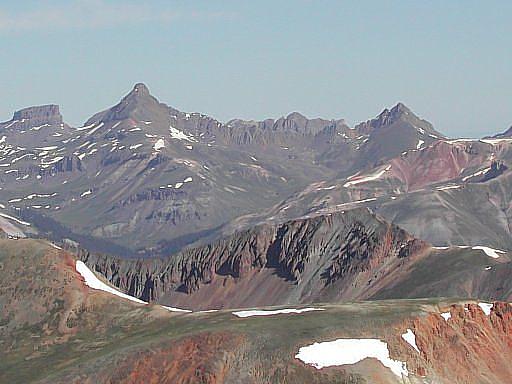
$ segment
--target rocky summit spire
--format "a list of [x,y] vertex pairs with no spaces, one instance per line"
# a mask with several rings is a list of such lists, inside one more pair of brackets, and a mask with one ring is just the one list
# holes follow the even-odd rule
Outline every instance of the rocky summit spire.
[[150,96],[150,93],[148,87],[143,83],[136,83],[132,91],[131,91],[129,95],[131,95],[139,97],[145,97]]
[[390,125],[401,119],[407,117],[405,116],[411,115],[411,117],[417,118],[417,116],[413,114],[409,108],[400,102],[390,109],[390,110],[386,108],[380,113],[376,119],[374,119],[372,125],[375,127]]
[[118,104],[106,111],[101,118],[102,121],[124,120],[129,118],[138,119],[150,119],[155,115],[160,115],[167,112],[167,107],[150,94],[148,87],[142,83],[137,83],[133,88]]

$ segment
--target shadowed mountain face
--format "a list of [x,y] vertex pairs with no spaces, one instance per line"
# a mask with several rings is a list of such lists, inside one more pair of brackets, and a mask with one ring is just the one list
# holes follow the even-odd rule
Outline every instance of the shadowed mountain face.
[[136,84],[132,91],[114,106],[91,117],[83,127],[72,128],[63,123],[57,106],[33,107],[16,112],[12,120],[0,124],[0,180],[4,186],[0,193],[0,201],[6,214],[30,223],[43,235],[58,240],[69,239],[91,250],[127,256],[144,256],[165,255],[189,245],[213,240],[225,234],[225,229],[241,216],[258,214],[315,183],[321,183],[381,164],[401,152],[416,148],[420,140],[427,143],[440,136],[428,123],[417,118],[402,104],[384,112],[375,119],[351,129],[343,120],[308,119],[296,112],[276,120],[253,121],[233,120],[225,124],[202,114],[181,112],[158,101],[144,84]]
[[276,225],[266,224],[204,246],[190,249],[166,258],[130,260],[82,253],[81,257],[88,265],[121,290],[141,299],[189,309],[236,308],[291,304],[309,304],[315,302],[337,302],[378,298],[407,298],[449,296],[508,300],[512,294],[512,286],[508,281],[511,265],[507,253],[494,260],[481,250],[468,248],[433,249],[426,243],[413,237],[406,232],[363,209],[357,209],[345,212],[296,220]]

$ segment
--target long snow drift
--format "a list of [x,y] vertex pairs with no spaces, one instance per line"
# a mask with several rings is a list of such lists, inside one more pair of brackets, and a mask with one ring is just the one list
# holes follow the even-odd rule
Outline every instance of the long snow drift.
[[269,310],[249,310],[233,312],[234,315],[242,318],[256,316],[265,316],[281,314],[297,314],[305,312],[316,311],[323,311],[323,308],[304,308],[302,309],[291,309]]
[[360,176],[349,178],[349,180],[342,186],[347,187],[358,184],[363,183],[364,183],[378,179],[391,169],[391,165],[389,165],[384,168],[370,175],[366,176]]
[[481,250],[488,256],[494,258],[499,258],[499,253],[503,254],[506,253],[505,251],[488,247],[486,246],[473,246],[472,249],[477,250]]
[[[109,286],[97,278],[95,274],[86,266],[87,265],[78,259],[76,262],[76,269],[79,274],[84,278],[86,285],[94,289],[101,290],[115,295],[119,297],[143,304],[149,304],[144,301],[129,295],[123,293]],[[193,311],[173,307],[165,306],[161,305],[159,306],[169,311],[174,312],[190,313]]]
[[77,272],[81,274],[85,281],[86,285],[94,289],[101,290],[132,301],[143,304],[147,304],[146,302],[132,296],[123,293],[111,287],[99,280],[93,272],[81,261],[77,259],[76,264],[76,268]]
[[307,364],[319,369],[326,367],[350,364],[354,364],[367,358],[376,358],[386,367],[399,377],[408,376],[408,371],[404,362],[394,360],[390,358],[387,343],[377,339],[337,339],[337,340],[326,342],[318,342],[307,346],[301,347],[295,357]]

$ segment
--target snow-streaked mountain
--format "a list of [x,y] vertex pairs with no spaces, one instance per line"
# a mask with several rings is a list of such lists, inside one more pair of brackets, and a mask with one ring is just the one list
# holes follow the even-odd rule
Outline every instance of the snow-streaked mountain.
[[[374,206],[386,198],[394,208],[383,210],[389,218],[399,218],[406,211],[397,203],[424,188],[436,190],[452,183],[470,183],[503,177],[508,167],[508,141],[450,141],[401,103],[372,119],[350,128],[344,120],[310,119],[296,112],[284,117],[259,121],[232,120],[224,123],[203,114],[182,112],[158,101],[143,83],[137,85],[114,106],[92,116],[80,127],[71,127],[64,122],[57,106],[51,105],[27,108],[14,113],[12,119],[0,124],[0,212],[31,224],[30,232],[36,230],[57,240],[68,239],[92,250],[126,256],[169,254],[188,245],[208,241],[263,221],[278,221],[329,210],[343,209],[361,205]],[[404,219],[400,223],[417,235],[417,228]],[[418,231],[431,241],[429,231]]]

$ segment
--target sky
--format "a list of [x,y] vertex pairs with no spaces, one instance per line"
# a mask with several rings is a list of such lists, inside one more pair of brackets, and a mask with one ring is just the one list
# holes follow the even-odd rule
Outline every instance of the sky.
[[477,137],[503,131],[512,124],[512,1],[405,1],[253,0],[111,1],[104,0],[24,1],[0,0],[0,121],[9,120],[15,110],[28,106],[53,103],[60,105],[65,121],[77,126],[98,111],[112,106],[138,82],[144,82],[158,99],[182,111],[206,113],[224,122],[232,118],[257,119],[276,118],[296,110],[310,117],[345,118],[350,125],[369,119],[400,101],[421,117],[431,121],[436,129],[450,136]]

